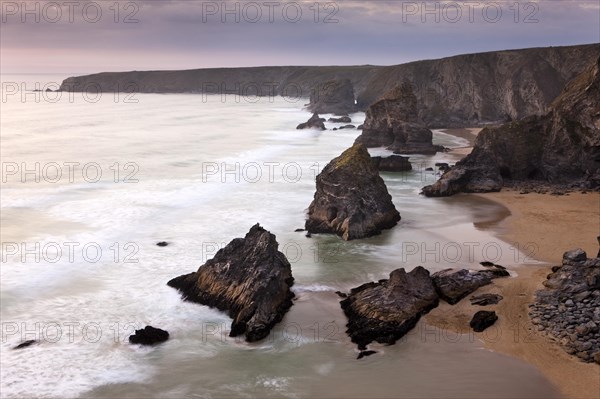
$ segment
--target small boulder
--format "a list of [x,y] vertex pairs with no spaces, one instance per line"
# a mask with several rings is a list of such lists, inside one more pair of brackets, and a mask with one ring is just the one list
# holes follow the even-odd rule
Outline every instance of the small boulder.
[[495,294],[481,294],[473,296],[470,299],[471,305],[486,306],[494,304],[498,304],[503,298],[501,295]]
[[160,247],[165,247],[169,245],[169,243],[165,241],[162,241],[155,244]]
[[470,326],[476,332],[481,332],[491,326],[496,322],[498,318],[495,311],[477,311],[470,322]]
[[309,128],[311,129],[326,130],[326,128],[324,124],[325,119],[324,118],[320,118],[318,114],[314,113],[308,121],[304,123],[299,124],[296,129],[305,129]]
[[491,283],[492,279],[504,276],[504,273],[508,274],[508,272],[501,269],[474,271],[463,269],[458,270],[454,269],[447,269],[434,273],[432,277],[433,282],[440,297],[450,304],[456,304],[463,298],[472,293],[481,287]]
[[38,342],[35,340],[28,340],[21,343],[13,348],[14,350],[21,349],[28,347]]
[[573,250],[565,252],[563,255],[563,260],[568,261],[575,262],[579,262],[584,261],[587,259],[587,255],[585,251],[580,248],[578,248]]
[[339,123],[351,123],[352,121],[350,117],[348,116],[343,116],[339,118],[330,118],[329,117],[328,122]]
[[133,344],[150,345],[154,345],[166,341],[169,337],[169,333],[164,330],[150,326],[146,326],[144,329],[140,329],[135,331],[133,335],[129,336],[129,342]]

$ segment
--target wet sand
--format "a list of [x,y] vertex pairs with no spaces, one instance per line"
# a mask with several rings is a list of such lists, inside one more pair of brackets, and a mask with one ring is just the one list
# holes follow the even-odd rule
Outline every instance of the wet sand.
[[[537,333],[528,316],[528,304],[533,303],[535,291],[543,288],[542,284],[553,265],[560,264],[563,252],[578,247],[583,248],[591,256],[595,256],[598,250],[597,237],[600,233],[600,193],[574,193],[564,196],[555,196],[540,194],[521,195],[518,191],[502,190],[503,192],[473,195],[491,200],[503,205],[510,211],[510,216],[485,228],[496,232],[499,238],[520,248],[528,256],[546,264],[540,265],[505,265],[519,275],[513,278],[495,280],[493,284],[479,289],[477,293],[500,293],[504,298],[499,304],[485,307],[472,306],[467,298],[453,306],[443,303],[426,317],[427,322],[439,328],[468,333],[470,317],[477,311],[483,309],[496,311],[500,319],[495,325],[482,333],[475,333],[489,349],[521,358],[538,368],[560,391],[566,398],[600,398],[600,367],[596,364],[587,364],[565,353],[557,342]],[[457,151],[469,153],[470,149],[464,148]],[[449,130],[448,134],[455,134],[456,130]]]

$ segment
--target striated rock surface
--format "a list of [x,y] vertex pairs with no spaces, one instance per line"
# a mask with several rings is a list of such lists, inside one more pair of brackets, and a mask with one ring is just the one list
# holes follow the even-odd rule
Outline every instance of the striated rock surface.
[[250,229],[244,238],[236,238],[225,247],[218,251],[214,257],[199,268],[197,272],[180,276],[169,281],[168,285],[181,291],[184,299],[213,307],[227,312],[233,320],[230,333],[232,337],[245,334],[247,342],[257,341],[267,336],[274,325],[280,321],[291,306],[294,295],[290,289],[294,280],[292,276],[290,264],[283,253],[278,251],[278,244],[275,236],[257,224]]
[[483,294],[475,295],[470,298],[471,305],[484,306],[498,304],[503,298],[504,297],[498,294],[491,294],[487,293],[489,294]]
[[456,304],[463,298],[472,293],[481,287],[491,283],[494,278],[509,276],[509,274],[506,270],[498,268],[488,270],[472,271],[464,269],[457,270],[455,269],[447,269],[437,272],[432,275],[432,279],[436,289],[440,297],[450,304]]
[[357,107],[355,101],[354,90],[353,85],[350,79],[337,79],[325,82],[316,86],[313,90],[310,97],[310,101],[308,108],[311,112],[320,113],[332,113],[338,115],[344,115],[357,111]]
[[326,128],[324,124],[325,120],[324,118],[320,118],[318,114],[314,113],[308,120],[307,122],[302,123],[297,126],[297,129],[306,129],[308,128],[322,130],[326,130]]
[[412,166],[410,162],[408,157],[404,157],[399,155],[394,155],[387,157],[381,157],[379,156],[371,158],[376,168],[380,171],[395,172],[408,171],[412,170]]
[[587,254],[581,249],[566,252],[563,256],[562,266],[553,268],[553,271],[544,282],[545,289],[537,291],[535,303],[531,305],[529,314],[532,322],[538,330],[559,342],[566,352],[574,355],[587,362],[591,362],[600,356],[600,258],[587,258]]
[[310,233],[326,233],[337,234],[345,240],[358,239],[380,234],[382,230],[394,227],[401,218],[393,203],[392,199],[383,180],[376,169],[366,148],[360,144],[355,144],[329,163],[316,178],[316,192],[313,200],[308,209],[308,218],[305,225],[306,230]]
[[366,349],[366,345],[374,341],[387,344],[393,344],[414,327],[422,315],[428,312],[439,304],[438,297],[427,270],[419,266],[407,274],[403,268],[391,271],[389,280],[368,283],[352,289],[348,297],[340,302],[342,308],[348,318],[347,333],[353,342],[359,345],[359,349]]
[[575,187],[590,189],[600,189],[600,57],[589,68],[568,84],[563,93],[554,100],[548,113],[542,116],[533,116],[494,128],[486,128],[478,135],[472,152],[443,175],[438,182],[423,188],[423,193],[427,196],[448,196],[460,192],[482,192],[499,191],[506,180],[517,181],[533,180],[558,184],[568,183]]
[[410,83],[406,82],[386,93],[367,110],[362,133],[357,139],[356,143],[362,143],[369,147],[379,147],[383,146],[397,153],[411,154],[415,153],[426,154],[434,154],[444,148],[432,145],[432,132],[419,122],[417,106],[417,98]]

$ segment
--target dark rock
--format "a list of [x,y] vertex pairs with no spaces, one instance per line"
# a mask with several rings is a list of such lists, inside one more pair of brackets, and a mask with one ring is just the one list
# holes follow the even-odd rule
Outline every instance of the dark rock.
[[308,217],[305,227],[309,233],[330,233],[339,235],[345,240],[358,239],[380,234],[382,230],[394,227],[401,218],[394,205],[383,180],[375,167],[367,150],[363,145],[356,144],[329,163],[316,178],[316,192],[313,200],[308,209]]
[[483,261],[479,263],[481,264],[479,265],[486,267],[491,267],[495,266],[495,264],[491,262],[487,261]]
[[432,167],[428,167],[424,170],[427,171],[432,171],[433,173],[434,169]]
[[598,109],[600,109],[600,57],[589,68],[569,83],[562,92],[552,103],[546,115],[529,117],[494,128],[487,127],[478,135],[472,152],[448,171],[434,184],[423,188],[423,193],[427,196],[448,196],[460,192],[484,192],[499,191],[506,181],[540,181],[554,184],[569,183],[576,183],[586,189],[600,189],[600,126],[598,122]]
[[28,340],[19,344],[13,348],[14,350],[21,349],[28,347],[38,342],[35,340]]
[[328,122],[339,123],[351,123],[352,121],[350,117],[348,116],[341,116],[343,117],[335,118],[329,118]]
[[362,350],[357,357],[357,360],[377,353],[376,351],[370,350]]
[[283,253],[279,252],[275,236],[256,224],[250,230],[244,238],[236,238],[216,253],[214,257],[199,268],[197,272],[180,276],[169,281],[168,285],[181,291],[185,300],[201,303],[227,312],[233,320],[230,333],[233,338],[244,333],[248,342],[257,341],[266,337],[274,325],[280,321],[291,306],[294,295],[290,289],[294,280],[292,276],[290,264]]
[[357,126],[357,130],[363,130],[364,128],[364,124],[359,124],[361,125]]
[[305,236],[307,238],[311,238],[312,236],[310,232],[307,232]]
[[371,282],[352,289],[348,297],[340,302],[341,306],[348,318],[347,333],[353,342],[359,345],[359,349],[366,349],[366,345],[374,341],[386,344],[393,344],[415,326],[420,317],[438,305],[438,297],[427,270],[419,266],[407,274],[403,268],[394,270],[390,275],[390,279],[383,282]]
[[600,364],[600,351],[598,352],[597,352],[593,355],[593,359],[595,363]]
[[155,244],[160,247],[165,247],[169,245],[169,243],[165,241],[162,241]]
[[304,232],[305,230],[306,229],[299,228],[297,229],[295,229],[294,232]]
[[499,303],[503,298],[501,295],[495,294],[481,294],[477,295],[470,297],[471,305],[486,306]]
[[343,298],[347,298],[348,295],[347,294],[340,291],[336,291],[335,293],[340,297]]
[[404,157],[399,155],[394,155],[384,158],[379,156],[371,158],[376,168],[380,171],[395,172],[408,171],[412,170],[412,166],[410,162],[408,157]]
[[553,266],[551,270],[552,270],[553,273],[557,272],[562,266]]
[[339,127],[340,131],[342,129],[354,129],[355,127],[356,126],[349,124],[351,125],[346,125]]
[[313,129],[326,130],[326,128],[324,124],[325,119],[324,118],[320,118],[318,114],[314,113],[308,121],[304,123],[299,124],[296,129],[304,129],[309,128]]
[[338,115],[346,115],[358,110],[355,101],[353,83],[348,79],[337,79],[325,82],[316,86],[312,91],[308,108],[311,112],[320,113],[332,113]]
[[491,283],[492,279],[504,276],[502,272],[507,272],[500,269],[496,270],[470,271],[465,269],[455,270],[457,269],[447,269],[434,273],[432,277],[433,282],[440,297],[450,304],[456,304],[463,298],[472,293],[481,287]]
[[149,345],[153,345],[167,341],[169,337],[169,333],[164,330],[150,326],[146,326],[144,329],[140,329],[135,331],[133,335],[129,336],[129,342],[133,344]]
[[396,153],[413,154],[434,154],[441,151],[441,147],[432,145],[432,132],[419,122],[417,106],[417,99],[410,83],[406,82],[384,94],[382,98],[371,105],[367,111],[362,134],[357,138],[356,143],[361,143],[369,147],[379,147],[384,146]]
[[565,252],[563,255],[563,261],[578,262],[584,261],[588,258],[586,252],[579,248],[573,250]]
[[334,127],[334,128],[331,130],[336,131],[339,129]]
[[472,327],[475,332],[481,332],[491,326],[496,322],[498,318],[495,311],[477,311],[470,322],[470,326]]

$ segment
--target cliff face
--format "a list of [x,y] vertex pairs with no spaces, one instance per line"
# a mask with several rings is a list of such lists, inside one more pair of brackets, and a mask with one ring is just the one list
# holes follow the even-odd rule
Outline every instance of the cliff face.
[[420,119],[429,127],[475,126],[482,123],[515,120],[531,115],[541,115],[547,111],[547,107],[554,98],[559,95],[567,82],[579,74],[600,55],[600,44],[564,47],[535,48],[510,51],[502,51],[463,55],[444,59],[423,61],[383,68],[377,71],[367,84],[367,89],[359,94],[357,99],[359,107],[368,107],[384,92],[403,80],[409,80],[416,89]]
[[594,189],[600,187],[600,56],[582,73],[568,84],[562,94],[553,101],[549,112],[542,116],[533,116],[495,128],[485,128],[477,137],[473,151],[442,176],[438,182],[423,189],[423,193],[428,196],[446,196],[461,192],[476,192],[497,191],[501,189],[504,179],[508,179],[520,181],[532,179],[556,183],[578,184],[582,187]]
[[357,107],[355,103],[354,89],[350,79],[340,79],[326,82],[316,86],[311,94],[308,108],[311,112],[320,113],[332,113],[338,115],[345,115],[357,111]]
[[566,83],[584,70],[600,53],[600,44],[578,46],[537,48],[472,54],[385,67],[369,66],[340,66],[318,67],[300,66],[202,69],[178,71],[139,71],[96,74],[65,79],[60,90],[115,92],[170,93],[230,93],[246,96],[263,95],[282,95],[298,99],[298,103],[302,104],[301,98],[308,98],[315,87],[327,81],[349,79],[353,85],[359,109],[365,110],[383,94],[407,79],[413,84],[418,101],[419,117],[428,127],[471,127],[485,123],[519,119],[526,116],[545,113],[548,105],[560,92]]

